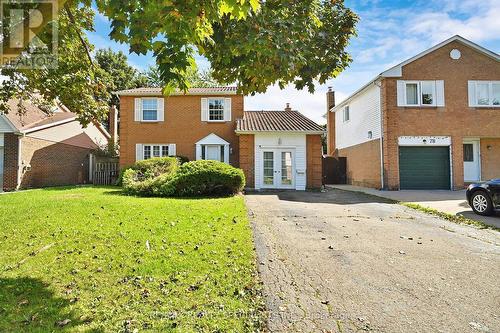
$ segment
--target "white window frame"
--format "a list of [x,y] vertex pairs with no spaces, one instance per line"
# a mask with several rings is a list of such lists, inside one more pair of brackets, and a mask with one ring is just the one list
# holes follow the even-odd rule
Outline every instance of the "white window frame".
[[[403,100],[404,104],[401,106],[410,107],[436,107],[438,104],[438,97],[437,80],[404,80],[403,83]],[[432,93],[433,99],[432,104],[423,104],[422,89],[422,84],[427,82],[432,84]],[[409,104],[408,102],[407,89],[407,85],[411,85],[417,85],[417,104]]]
[[[146,160],[145,155],[145,151],[146,147],[150,147],[150,152],[151,156],[147,159],[153,158],[156,156],[153,156],[153,147],[155,146],[159,146],[160,148],[160,156],[157,157],[166,157],[171,156],[170,153],[170,151],[169,144],[143,144],[142,147],[142,159],[145,160]],[[165,155],[163,155],[164,147],[167,147],[167,154]]]
[[[141,122],[159,122],[159,105],[158,100],[156,97],[152,98],[145,97],[141,98]],[[154,120],[145,120],[144,117],[144,110],[145,112],[144,105],[144,101],[147,100],[155,100],[156,102],[156,119]],[[153,111],[149,109],[148,109],[148,111]]]
[[202,145],[201,146],[201,160],[207,160],[207,148],[210,147],[217,147],[219,152],[219,159],[216,161],[224,162],[227,160],[226,155],[228,152],[225,151],[227,150],[226,147],[228,145],[214,144],[204,144]]
[[[349,105],[345,105],[347,106],[344,106],[343,111],[343,122],[345,123],[350,121],[350,109]],[[346,116],[347,114],[347,118]]]
[[[497,84],[500,85],[500,81],[491,81],[483,80],[485,81],[478,80],[480,81],[472,81],[472,82],[474,86],[472,100],[473,102],[471,106],[482,108],[480,107],[487,108],[499,108],[500,104],[496,105],[493,104],[493,84]],[[477,91],[478,93],[478,84],[487,84],[488,86],[488,104],[478,104]],[[471,100],[471,96],[469,96],[469,100]],[[469,90],[469,94],[471,93]]]
[[[225,106],[226,108],[225,102],[225,98],[219,97],[221,98],[208,98],[208,103],[207,108],[208,108],[207,112],[208,112],[207,118],[208,117],[207,121],[210,122],[226,122],[225,117]],[[210,102],[216,100],[218,100],[222,102],[222,110],[221,108],[222,114],[222,119],[220,119],[214,120],[210,119]]]

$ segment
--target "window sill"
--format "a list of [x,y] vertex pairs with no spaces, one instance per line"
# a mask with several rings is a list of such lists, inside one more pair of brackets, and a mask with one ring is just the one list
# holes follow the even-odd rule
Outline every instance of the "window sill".
[[205,122],[210,123],[225,123],[230,121],[222,120],[208,120]]
[[500,105],[472,105],[474,106],[469,106],[472,108],[500,108]]
[[162,121],[156,120],[142,120],[139,122],[144,123],[157,123]]
[[444,106],[430,105],[402,105],[397,107],[408,108],[428,108],[426,109],[433,108],[442,108],[446,106],[442,105]]

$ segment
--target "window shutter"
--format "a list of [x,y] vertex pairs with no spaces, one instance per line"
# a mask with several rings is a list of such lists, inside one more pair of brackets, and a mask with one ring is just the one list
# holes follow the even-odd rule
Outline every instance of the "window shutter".
[[142,99],[140,98],[135,98],[134,118],[134,120],[138,122],[142,120],[142,115],[141,117],[142,111]]
[[231,98],[225,98],[224,113],[224,120],[227,121],[231,121],[231,102]]
[[476,100],[475,102],[476,96],[475,85],[475,81],[468,81],[468,92],[469,106],[472,107],[476,105]]
[[400,106],[405,106],[405,81],[398,80],[397,83],[397,105]]
[[445,106],[444,86],[444,81],[442,80],[437,80],[435,84],[436,98],[436,104],[438,107],[442,107]]
[[163,122],[164,120],[164,98],[159,98],[157,99],[158,115],[158,121]]
[[209,106],[208,105],[208,98],[201,98],[201,121],[208,121]]
[[168,152],[169,156],[176,156],[176,144],[169,144],[169,150]]
[[142,160],[143,160],[143,145],[141,144],[136,144],[136,162]]

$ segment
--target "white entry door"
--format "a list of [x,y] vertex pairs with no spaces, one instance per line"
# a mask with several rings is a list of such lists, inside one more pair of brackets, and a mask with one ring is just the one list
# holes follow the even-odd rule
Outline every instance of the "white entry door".
[[2,147],[0,147],[0,192],[4,191],[3,190],[3,182],[4,164],[4,148]]
[[463,154],[464,176],[464,181],[468,182],[473,181],[480,181],[480,159],[479,146],[480,140],[472,140],[470,141],[464,141],[463,146]]
[[294,178],[295,166],[295,160],[294,151],[290,149],[274,149],[270,150],[266,150],[262,151],[262,188],[277,188],[279,189],[294,188],[295,176]]
[[206,160],[212,160],[221,161],[221,147],[217,145],[207,145],[206,148]]

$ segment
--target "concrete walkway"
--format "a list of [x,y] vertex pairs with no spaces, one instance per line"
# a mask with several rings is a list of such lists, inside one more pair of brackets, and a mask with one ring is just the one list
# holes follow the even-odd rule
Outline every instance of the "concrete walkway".
[[351,191],[360,192],[397,201],[417,204],[421,206],[434,209],[446,213],[454,215],[462,215],[467,218],[485,223],[486,224],[500,228],[500,214],[498,211],[496,216],[487,217],[478,215],[474,213],[468,204],[466,199],[465,190],[454,191],[440,190],[411,190],[389,191],[381,191],[376,189],[350,185],[328,185],[328,187]]

